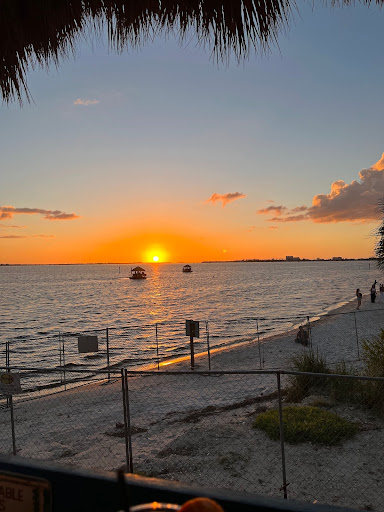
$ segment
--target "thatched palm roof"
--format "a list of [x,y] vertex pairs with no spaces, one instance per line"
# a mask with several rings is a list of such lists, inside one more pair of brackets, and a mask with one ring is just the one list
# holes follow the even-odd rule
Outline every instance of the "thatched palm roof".
[[[287,25],[296,0],[90,0],[0,0],[0,91],[5,102],[22,98],[23,93],[28,94],[26,79],[27,70],[37,65],[48,66],[52,64],[57,65],[62,58],[71,54],[81,38],[97,35],[106,25],[111,48],[121,52],[125,47],[138,45],[161,31],[175,31],[180,40],[190,31],[196,33],[199,43],[208,43],[217,57],[226,58],[232,51],[239,60],[246,56],[251,48],[263,51],[275,40],[279,29]],[[374,2],[381,5],[384,0],[359,0],[367,4]],[[333,2],[350,4],[353,0],[333,0]]]

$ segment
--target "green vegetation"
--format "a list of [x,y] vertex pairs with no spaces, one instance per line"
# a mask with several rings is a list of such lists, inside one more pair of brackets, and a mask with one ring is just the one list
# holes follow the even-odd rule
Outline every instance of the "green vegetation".
[[[364,340],[362,345],[363,353],[363,359],[364,365],[362,374],[371,377],[384,377],[384,330],[381,329],[380,334],[370,340]],[[384,382],[372,381],[362,381],[361,390],[361,396],[362,402],[368,409],[373,409],[377,412],[384,413]]]
[[[328,397],[334,402],[354,404],[371,409],[378,413],[384,414],[384,382],[337,378],[330,378],[326,376],[333,374],[349,376],[358,376],[358,372],[344,363],[339,363],[335,369],[331,372],[324,357],[312,351],[310,351],[299,355],[292,359],[293,369],[300,372],[319,373],[325,374],[324,378],[318,376],[304,375],[297,375],[290,377],[290,385],[287,390],[286,399],[291,402],[299,402],[313,393],[322,394]],[[384,378],[384,330],[382,329],[379,335],[369,340],[364,340],[362,344],[362,353],[363,367],[360,374],[363,376]]]
[[[358,403],[361,399],[361,388],[363,381],[353,379],[331,378],[329,381],[330,395],[335,401],[351,403]],[[344,362],[337,365],[333,373],[340,375],[357,375],[357,372],[352,368],[348,368]]]
[[[340,417],[334,413],[314,407],[304,406],[291,406],[283,408],[283,418],[284,438],[286,442],[294,444],[309,442],[317,444],[336,445],[352,437],[357,433],[359,429],[358,425]],[[263,430],[271,440],[280,440],[279,415],[278,410],[271,410],[258,415],[253,424],[254,428]]]
[[[290,386],[287,391],[287,400],[291,402],[298,402],[310,394],[313,389],[322,390],[327,384],[327,377],[322,378],[317,376],[305,375],[295,375],[290,377]],[[330,370],[327,366],[325,358],[312,350],[295,356],[292,360],[293,366],[293,370],[300,372],[319,373],[329,374]]]

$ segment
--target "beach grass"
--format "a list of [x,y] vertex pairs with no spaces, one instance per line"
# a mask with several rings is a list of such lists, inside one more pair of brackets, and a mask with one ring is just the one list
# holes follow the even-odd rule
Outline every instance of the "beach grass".
[[[298,402],[302,400],[315,389],[320,390],[325,388],[327,384],[327,379],[316,376],[304,375],[295,375],[290,377],[290,385],[287,391],[287,401],[294,402]],[[310,351],[299,354],[292,358],[292,369],[299,372],[316,373],[320,373],[329,374],[330,372],[324,357],[311,350]]]
[[[284,439],[287,443],[296,444],[310,442],[316,444],[321,444],[330,446],[339,444],[343,441],[352,438],[359,430],[359,426],[355,423],[340,417],[334,413],[316,407],[308,406],[290,406],[283,409],[283,417]],[[280,440],[279,414],[278,410],[271,410],[258,415],[253,424],[254,428],[263,430],[271,440]]]

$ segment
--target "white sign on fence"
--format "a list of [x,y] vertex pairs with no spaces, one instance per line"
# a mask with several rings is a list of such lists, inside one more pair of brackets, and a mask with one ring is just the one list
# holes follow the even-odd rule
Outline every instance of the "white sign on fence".
[[25,476],[5,474],[0,474],[0,511],[11,512],[47,512],[51,510],[51,496],[50,484],[44,480]]
[[7,395],[11,395],[15,394],[22,393],[22,390],[20,382],[20,374],[16,373],[0,373],[0,393]]
[[98,352],[98,337],[96,336],[88,335],[78,336],[78,349],[79,353],[83,353]]

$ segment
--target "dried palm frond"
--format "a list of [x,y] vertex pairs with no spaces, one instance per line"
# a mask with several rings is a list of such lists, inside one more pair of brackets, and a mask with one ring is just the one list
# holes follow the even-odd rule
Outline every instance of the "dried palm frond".
[[[0,0],[0,89],[4,102],[18,98],[20,102],[23,95],[29,96],[26,80],[26,71],[38,65],[47,67],[52,64],[58,65],[61,59],[73,53],[79,40],[97,35],[106,27],[110,46],[119,53],[125,48],[138,45],[160,33],[173,31],[181,43],[187,34],[194,33],[199,43],[209,45],[216,59],[226,59],[232,52],[238,60],[247,57],[251,48],[262,52],[268,49],[271,43],[276,42],[279,30],[287,27],[296,4],[294,0],[125,0]],[[332,0],[332,4],[350,4],[353,0]],[[384,0],[359,0],[367,5],[373,2],[382,5]]]
[[60,60],[73,52],[80,38],[90,38],[106,27],[111,48],[119,52],[125,48],[139,45],[159,33],[173,31],[181,42],[189,32],[196,34],[198,42],[211,44],[213,53],[219,58],[225,58],[232,51],[239,59],[247,55],[251,46],[263,52],[276,37],[278,30],[288,24],[294,0],[225,0],[220,2],[213,0],[66,0],[0,0],[0,91],[5,102],[27,95],[26,71],[37,66],[57,65]]

